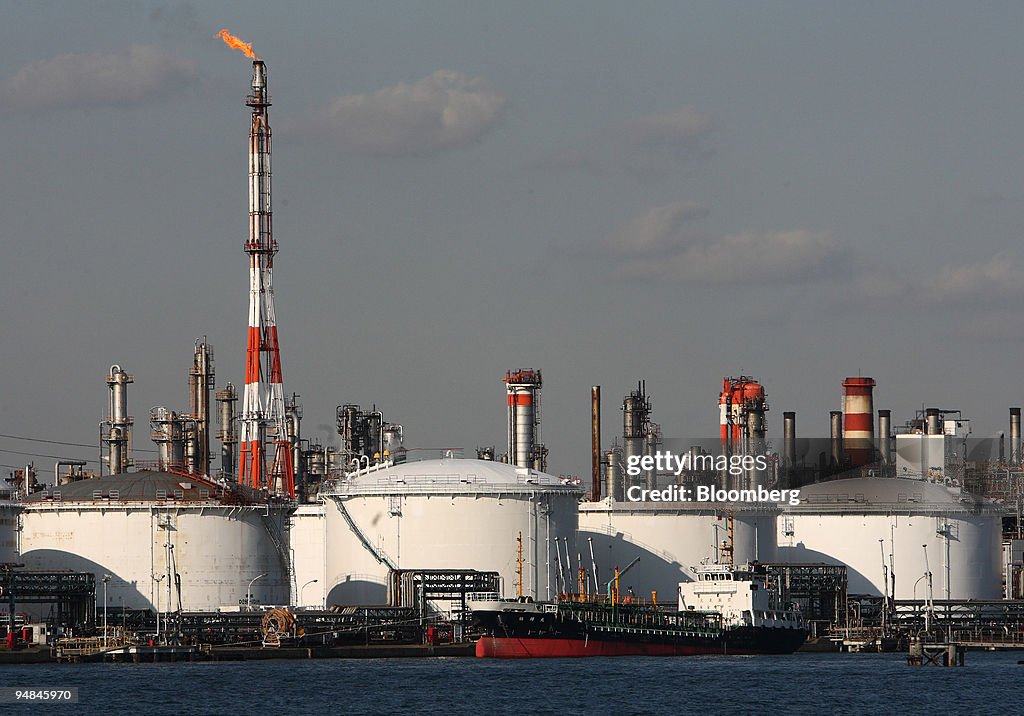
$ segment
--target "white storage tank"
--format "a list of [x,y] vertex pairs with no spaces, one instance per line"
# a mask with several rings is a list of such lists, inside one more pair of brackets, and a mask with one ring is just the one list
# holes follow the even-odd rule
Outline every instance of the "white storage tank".
[[298,606],[317,609],[325,607],[326,593],[326,547],[327,543],[326,530],[325,507],[323,502],[299,504],[291,517],[290,544],[294,567],[294,583],[297,589],[294,603]]
[[500,572],[505,595],[516,594],[518,539],[522,534],[522,594],[544,599],[558,592],[554,553],[555,541],[573,543],[577,525],[577,504],[583,489],[533,469],[489,461],[448,458],[375,466],[326,486],[321,495],[326,501],[326,604],[380,604],[387,600],[388,569],[469,569]]
[[227,492],[214,483],[162,472],[141,471],[78,481],[32,495],[24,504],[18,558],[30,569],[93,572],[98,586],[106,573],[112,576],[106,587],[109,606],[176,611],[179,607],[188,611],[215,610],[226,605],[236,607],[250,595],[255,604],[288,604],[293,586],[288,578],[287,527],[290,504],[253,501],[246,490]]
[[919,479],[865,477],[819,483],[802,487],[799,506],[786,506],[778,521],[779,560],[789,562],[821,562],[848,566],[849,593],[881,595],[885,578],[889,581],[888,591],[892,594],[892,574],[895,574],[895,599],[925,599],[927,588],[926,572],[932,571],[934,599],[997,599],[1001,597],[1001,521],[1004,508],[961,492],[959,488]]
[[772,561],[776,558],[775,522],[779,509],[774,505],[719,503],[665,502],[656,503],[603,500],[580,505],[578,549],[583,555],[584,566],[590,570],[590,540],[602,585],[611,577],[614,567],[625,568],[636,556],[641,558],[620,581],[620,588],[624,591],[631,586],[637,596],[649,596],[651,591],[657,591],[659,601],[670,603],[675,600],[678,582],[694,580],[692,568],[705,562],[715,562],[728,557],[721,547],[729,544],[729,517],[732,517],[732,544],[734,563],[743,563],[751,560]]

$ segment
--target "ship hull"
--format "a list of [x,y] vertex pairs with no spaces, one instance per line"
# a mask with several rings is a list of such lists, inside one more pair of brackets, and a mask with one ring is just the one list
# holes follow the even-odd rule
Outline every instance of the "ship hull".
[[744,627],[728,631],[720,637],[711,639],[666,638],[656,641],[644,640],[644,634],[623,633],[616,640],[606,640],[599,637],[565,638],[554,636],[483,636],[476,642],[476,657],[495,658],[563,658],[601,656],[666,656],[791,654],[803,644],[807,635],[807,631],[795,629],[773,629]]
[[588,621],[568,618],[568,614],[484,611],[473,614],[482,635],[476,643],[476,656],[488,658],[558,658],[600,656],[668,656],[786,654],[796,651],[805,640],[807,633],[804,628],[787,628],[746,626],[717,628],[704,626],[691,615],[683,615],[691,620],[688,625],[670,626],[645,622],[642,610],[633,612],[633,623]]
[[481,637],[476,644],[476,656],[494,658],[559,658],[601,656],[677,656],[696,655],[721,652],[717,650],[710,652],[706,646],[686,644],[645,643],[639,642],[617,641],[613,642],[583,639]]

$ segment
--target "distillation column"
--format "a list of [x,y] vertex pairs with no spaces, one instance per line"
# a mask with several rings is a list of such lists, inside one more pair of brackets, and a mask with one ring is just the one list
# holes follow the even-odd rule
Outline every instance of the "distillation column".
[[209,475],[211,458],[210,453],[210,429],[211,419],[210,402],[211,392],[214,386],[213,351],[204,338],[196,342],[193,363],[189,373],[189,397],[190,415],[193,421],[194,433],[190,438],[190,443],[194,452],[190,459],[194,470],[202,475]]
[[126,372],[117,364],[111,366],[106,382],[109,390],[108,403],[108,416],[103,424],[104,428],[102,437],[107,446],[107,456],[106,461],[110,474],[118,474],[126,471],[127,467],[133,463],[132,454],[132,434],[133,418],[127,415],[127,385],[134,382],[134,377]]
[[507,442],[509,463],[518,466],[536,468],[536,455],[544,449],[540,442],[540,420],[539,413],[542,378],[540,370],[507,371],[505,378],[507,397]]
[[215,393],[215,399],[218,405],[219,425],[217,437],[221,444],[221,468],[223,476],[228,479],[235,475],[235,458],[238,435],[235,428],[235,415],[238,398],[236,389],[230,381],[224,388]]

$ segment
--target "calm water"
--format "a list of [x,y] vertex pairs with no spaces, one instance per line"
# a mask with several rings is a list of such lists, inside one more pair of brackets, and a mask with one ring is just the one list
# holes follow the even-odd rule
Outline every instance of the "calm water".
[[705,713],[768,714],[1019,713],[1014,692],[1024,672],[1024,653],[970,653],[964,668],[908,667],[901,655],[829,655],[805,654],[783,657],[594,658],[569,660],[502,661],[467,658],[425,659],[280,661],[251,663],[36,665],[0,667],[0,685],[46,687],[79,686],[78,705],[0,706],[0,713],[151,714],[317,714],[436,713],[469,714],[516,713],[525,715]]

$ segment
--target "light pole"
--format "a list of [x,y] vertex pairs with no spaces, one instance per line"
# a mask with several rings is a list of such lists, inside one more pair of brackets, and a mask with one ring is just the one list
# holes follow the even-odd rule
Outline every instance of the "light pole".
[[933,588],[932,575],[928,561],[927,544],[922,544],[924,555],[926,571],[925,575],[928,579],[927,585],[928,589],[927,598],[928,601],[925,616],[925,631],[930,633],[930,628],[933,603]]
[[247,611],[251,611],[251,598],[252,600],[251,590],[254,583],[259,579],[268,575],[265,573],[259,575],[250,581],[247,590],[247,597],[246,599]]
[[311,584],[318,583],[318,579],[312,579],[301,586],[300,591],[300,606],[304,605],[303,593],[305,588]]
[[887,614],[889,610],[889,597],[888,584],[889,580],[888,573],[888,568],[885,561],[884,544],[884,539],[880,538],[879,541],[881,557],[883,584],[883,598],[881,618],[881,627],[883,635],[886,633],[886,628]]
[[102,581],[103,585],[104,602],[103,613],[103,646],[105,650],[107,647],[107,585],[111,578],[111,574],[104,574]]
[[915,581],[913,589],[913,597],[916,602],[916,590],[918,585],[922,580],[927,578],[929,574],[925,573]]
[[157,642],[159,645],[160,635],[160,584],[164,578],[165,574],[158,577],[153,573],[152,577],[156,583],[155,593],[156,601],[156,630]]

